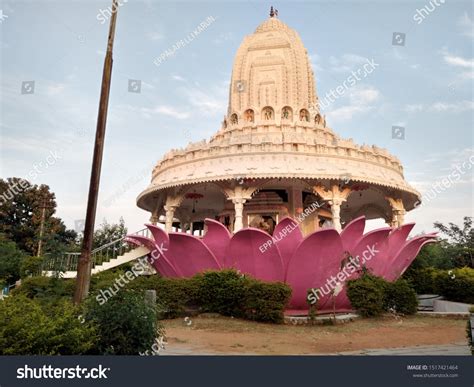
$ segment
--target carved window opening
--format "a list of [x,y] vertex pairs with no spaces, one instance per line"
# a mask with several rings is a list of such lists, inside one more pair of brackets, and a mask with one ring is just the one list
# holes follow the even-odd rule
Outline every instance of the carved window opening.
[[310,116],[308,110],[304,109],[301,109],[300,112],[300,116],[299,114],[300,121],[310,122]]
[[254,111],[251,109],[247,109],[244,113],[244,118],[246,122],[254,122]]
[[291,107],[287,106],[284,106],[282,110],[282,114],[281,118],[284,120],[292,120],[293,118],[293,113]]
[[265,107],[262,111],[262,116],[264,120],[273,120],[274,118],[274,112],[272,108],[270,107]]
[[235,113],[231,115],[230,119],[230,123],[233,125],[238,124],[238,118],[237,113],[236,115]]

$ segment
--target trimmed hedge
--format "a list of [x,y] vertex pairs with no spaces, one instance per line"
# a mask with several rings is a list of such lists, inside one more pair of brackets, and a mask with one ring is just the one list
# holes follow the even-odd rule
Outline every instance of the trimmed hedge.
[[365,273],[361,277],[347,282],[347,295],[352,305],[362,316],[369,317],[373,317],[378,316],[387,311],[393,311],[403,314],[412,314],[416,313],[418,304],[416,293],[407,281],[400,279],[394,282],[389,282],[380,277]]

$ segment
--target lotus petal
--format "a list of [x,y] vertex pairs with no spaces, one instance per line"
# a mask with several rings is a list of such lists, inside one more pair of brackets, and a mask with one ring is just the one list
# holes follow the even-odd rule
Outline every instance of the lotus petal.
[[345,251],[352,251],[355,247],[356,244],[360,239],[363,235],[365,227],[365,217],[361,216],[353,220],[348,224],[344,228],[341,233],[342,242]]
[[150,231],[155,241],[155,242],[158,246],[162,246],[167,249],[169,248],[169,237],[167,233],[162,229],[152,224],[146,224],[146,226]]
[[409,266],[416,257],[423,246],[428,243],[435,241],[434,237],[429,235],[430,236],[419,236],[414,238],[407,242],[390,264],[387,268],[386,274],[384,275],[385,279],[389,281],[393,281],[400,277],[403,273]]
[[273,239],[279,250],[282,257],[284,268],[286,269],[291,258],[294,252],[303,239],[303,236],[297,222],[293,218],[286,217],[277,224],[273,233]]
[[198,237],[184,233],[174,233],[169,233],[170,245],[169,252],[166,254],[171,258],[169,259],[184,277],[191,277],[200,272],[207,270],[217,270],[221,269],[221,266],[214,255],[204,243]]
[[388,256],[392,258],[396,256],[403,246],[404,246],[409,234],[415,225],[415,223],[406,223],[400,227],[393,230],[389,237],[389,247]]
[[339,233],[333,229],[324,229],[315,232],[302,241],[294,253],[289,263],[286,277],[286,281],[293,289],[290,307],[297,309],[307,309],[307,293],[310,288],[326,289],[327,291],[321,290],[325,295],[319,299],[318,305],[323,305],[327,303],[328,296],[331,290],[326,283],[332,276],[336,276],[340,268],[341,262],[343,258],[343,245]]
[[232,266],[230,260],[228,250],[231,238],[231,234],[225,226],[219,222],[208,218],[205,219],[205,224],[207,228],[207,232],[202,239],[202,241],[209,249],[214,255],[221,267],[228,268]]
[[156,270],[162,275],[168,277],[180,277],[181,273],[170,261],[167,256],[167,249],[160,246],[155,243],[155,241],[149,238],[137,235],[133,235],[126,238],[129,239],[134,240],[139,243],[150,249],[149,260]]
[[231,259],[232,266],[244,273],[265,281],[284,281],[284,268],[282,258],[279,249],[274,243],[270,243],[267,249],[266,244],[272,241],[272,237],[268,234],[258,229],[252,228],[247,228],[239,231],[231,238],[229,249],[229,255]]

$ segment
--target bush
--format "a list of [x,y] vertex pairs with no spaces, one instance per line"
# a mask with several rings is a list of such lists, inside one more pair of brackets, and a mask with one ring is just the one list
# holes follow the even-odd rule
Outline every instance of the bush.
[[248,279],[246,284],[243,304],[244,306],[244,317],[250,320],[265,322],[282,323],[284,318],[284,310],[291,296],[291,288],[287,285],[283,283],[267,283],[251,279]]
[[16,243],[6,239],[0,234],[0,278],[4,279],[8,284],[12,284],[20,278],[20,267],[22,260],[27,256],[22,250],[18,249]]
[[442,271],[437,274],[435,280],[435,287],[436,293],[440,294],[448,300],[453,301],[474,304],[474,269],[465,267],[461,269],[456,269],[448,271]]
[[347,295],[351,303],[352,307],[356,309],[363,317],[373,317],[381,315],[385,309],[385,280],[367,273],[365,273],[359,278],[347,281]]
[[436,276],[440,271],[436,269],[431,267],[421,268],[413,268],[411,267],[404,273],[403,278],[407,280],[413,288],[418,294],[433,294],[437,292],[436,287]]
[[156,306],[149,305],[145,300],[143,292],[137,292],[122,290],[103,304],[99,302],[94,297],[90,297],[86,302],[86,309],[85,320],[91,322],[98,327],[98,338],[94,347],[88,352],[92,354],[123,355],[136,355],[151,349],[157,336],[161,336],[164,332],[162,326],[158,323]]
[[418,301],[416,293],[407,281],[402,279],[400,279],[394,282],[386,282],[384,289],[384,303],[386,311],[393,307],[395,312],[407,315],[416,313],[418,305]]
[[13,290],[13,295],[23,295],[31,299],[39,299],[48,302],[60,299],[61,298],[72,298],[74,291],[75,284],[74,280],[66,280],[54,277],[45,277],[39,276],[37,277],[30,277],[22,280],[21,285]]
[[20,266],[20,274],[21,278],[25,278],[33,275],[37,275],[42,272],[41,271],[44,259],[43,257],[29,256],[23,259]]
[[133,290],[143,290],[154,289],[157,293],[157,302],[163,314],[158,317],[172,318],[189,314],[189,308],[205,312],[218,313],[223,315],[259,321],[279,323],[283,321],[283,313],[291,294],[291,289],[288,285],[281,283],[266,283],[243,275],[233,270],[222,270],[220,271],[207,271],[190,278],[163,278],[156,276],[140,277],[130,282],[125,288]]
[[79,319],[79,309],[73,306],[71,302],[63,300],[55,304],[41,304],[22,295],[17,295],[8,298],[0,303],[0,355],[68,355],[83,354],[87,352],[93,347],[96,340],[96,328],[91,324],[87,322],[82,323]]

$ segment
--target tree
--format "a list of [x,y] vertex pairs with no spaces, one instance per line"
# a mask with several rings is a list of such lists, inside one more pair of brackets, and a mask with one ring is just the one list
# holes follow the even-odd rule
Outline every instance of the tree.
[[31,255],[37,255],[39,242],[42,241],[42,254],[49,253],[57,253],[63,249],[65,245],[73,244],[77,234],[72,230],[67,230],[61,219],[54,216],[56,209],[55,196],[47,185],[33,185],[25,179],[13,177],[6,180],[0,179],[0,233],[4,233],[7,238],[15,242],[19,248]]
[[94,231],[93,245],[93,249],[100,247],[106,244],[116,240],[124,238],[127,234],[127,229],[125,225],[124,219],[121,217],[118,224],[109,224],[105,219],[98,229]]
[[462,228],[453,223],[450,223],[446,226],[439,222],[435,222],[434,226],[444,234],[448,236],[446,243],[446,250],[455,267],[460,267],[467,266],[473,268],[474,266],[474,231],[472,217],[465,216],[463,220],[463,224]]
[[20,278],[20,269],[22,262],[26,257],[25,253],[18,249],[15,243],[6,239],[4,236],[0,235],[0,279],[6,280],[7,284],[12,284]]

